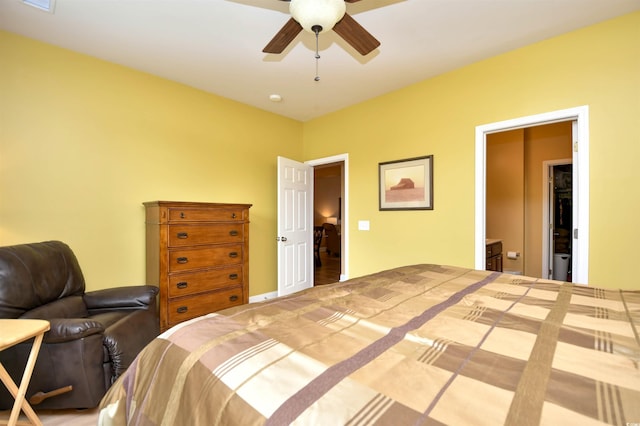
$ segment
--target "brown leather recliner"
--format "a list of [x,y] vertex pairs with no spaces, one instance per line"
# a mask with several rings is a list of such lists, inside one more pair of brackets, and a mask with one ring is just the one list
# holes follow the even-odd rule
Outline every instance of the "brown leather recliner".
[[[50,321],[50,330],[45,335],[26,396],[37,409],[88,408],[95,407],[110,386],[126,369],[144,346],[159,334],[159,322],[156,305],[157,287],[148,285],[111,288],[85,293],[85,281],[76,257],[67,245],[58,241],[0,247],[0,318],[36,318]],[[0,360],[16,383],[20,382],[32,342],[28,341],[0,352]],[[0,409],[12,408],[13,398],[4,387],[0,385]]]

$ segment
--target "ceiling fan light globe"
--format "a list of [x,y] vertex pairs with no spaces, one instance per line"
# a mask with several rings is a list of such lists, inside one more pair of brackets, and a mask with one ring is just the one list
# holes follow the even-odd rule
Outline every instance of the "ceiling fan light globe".
[[342,19],[346,11],[346,6],[344,0],[290,0],[290,12],[292,17],[307,31],[311,33],[316,33],[312,28],[316,26],[322,27],[321,33],[329,31],[333,28],[336,23]]

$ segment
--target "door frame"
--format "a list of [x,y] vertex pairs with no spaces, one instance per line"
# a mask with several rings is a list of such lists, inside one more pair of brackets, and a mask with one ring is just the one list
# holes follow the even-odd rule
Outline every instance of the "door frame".
[[488,134],[510,130],[566,121],[575,121],[573,140],[580,143],[574,143],[573,164],[573,182],[575,201],[573,248],[572,271],[572,281],[577,283],[588,284],[589,244],[589,108],[587,104],[578,107],[554,111],[477,126],[475,130],[475,242],[474,247],[475,269],[485,270],[486,264],[486,148],[486,138]]
[[335,163],[343,163],[342,190],[342,194],[341,245],[341,266],[340,281],[344,281],[348,279],[349,275],[349,157],[348,153],[306,161],[305,163],[313,167],[318,166]]
[[[542,241],[542,250],[541,277],[551,279],[553,270],[553,256],[556,251],[552,249],[553,239],[551,236],[553,229],[551,228],[552,222],[552,214],[551,212],[554,207],[552,204],[552,196],[554,195],[553,184],[550,179],[554,166],[566,165],[573,164],[572,159],[559,159],[543,161],[543,174],[542,209],[543,224]],[[573,244],[571,250],[571,255],[573,259]]]

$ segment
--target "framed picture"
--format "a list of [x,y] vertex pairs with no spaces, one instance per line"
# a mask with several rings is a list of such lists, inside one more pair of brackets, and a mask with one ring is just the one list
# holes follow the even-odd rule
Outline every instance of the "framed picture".
[[420,157],[379,163],[379,210],[433,210],[433,155]]

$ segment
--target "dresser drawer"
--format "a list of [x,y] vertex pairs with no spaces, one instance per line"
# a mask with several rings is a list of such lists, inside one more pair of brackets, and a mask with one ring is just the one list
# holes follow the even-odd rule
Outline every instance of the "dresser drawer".
[[169,252],[169,272],[183,271],[200,269],[212,267],[241,264],[243,261],[243,244],[231,244],[211,247],[175,250]]
[[244,212],[246,211],[239,207],[237,208],[212,209],[200,208],[169,208],[168,219],[171,223],[179,222],[221,222],[236,221],[241,222],[245,220]]
[[168,295],[170,298],[191,295],[195,293],[200,293],[212,290],[240,285],[243,280],[243,270],[241,266],[233,266],[235,267],[198,272],[173,274],[169,277],[168,290]]
[[502,242],[496,242],[486,246],[486,257],[490,257],[502,253]]
[[172,326],[186,320],[230,307],[243,304],[243,291],[241,286],[236,288],[222,291],[214,292],[176,299],[170,299],[168,305],[168,325]]
[[234,224],[223,224],[193,225],[168,225],[168,231],[169,247],[175,247],[227,243],[242,243],[244,236],[242,223]]
[[503,270],[502,260],[502,256],[503,255],[500,254],[496,255],[486,259],[486,270],[489,271],[495,271],[502,272]]

